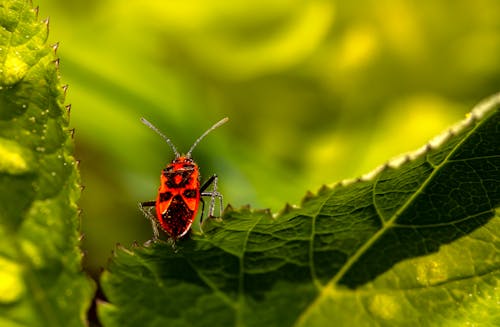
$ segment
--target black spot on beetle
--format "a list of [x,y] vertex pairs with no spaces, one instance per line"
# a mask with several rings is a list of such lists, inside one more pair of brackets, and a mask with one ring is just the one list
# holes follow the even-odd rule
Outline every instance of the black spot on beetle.
[[194,189],[188,189],[184,191],[183,194],[185,198],[196,198],[197,194],[197,191]]
[[[187,170],[183,171],[177,171],[173,172],[165,173],[164,174],[166,178],[166,186],[170,188],[182,188],[189,184],[191,181],[191,175],[193,174],[193,170]],[[181,177],[179,182],[177,183],[176,184],[177,175]]]
[[172,197],[172,193],[167,191],[167,192],[160,193],[159,196],[160,202],[162,202],[170,200]]

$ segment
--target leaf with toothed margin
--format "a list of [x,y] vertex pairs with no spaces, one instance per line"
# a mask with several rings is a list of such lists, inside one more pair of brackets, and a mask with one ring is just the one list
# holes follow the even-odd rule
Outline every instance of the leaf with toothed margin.
[[80,195],[78,171],[73,156],[73,141],[68,132],[68,116],[64,107],[64,91],[59,81],[58,62],[55,53],[56,47],[47,45],[48,21],[40,22],[30,2],[22,0],[0,1],[0,326],[86,326],[86,313],[92,299],[93,285],[81,270],[81,253],[79,249],[79,224],[76,202]]
[[323,187],[314,195],[308,194],[299,209],[288,205],[275,218],[268,211],[253,211],[248,208],[225,210],[222,221],[206,220],[203,234],[180,240],[174,248],[163,242],[143,247],[119,248],[101,279],[103,290],[109,301],[98,304],[98,314],[104,326],[429,326],[500,325],[498,280],[500,276],[500,93],[479,105],[465,120],[417,151],[393,160],[356,180],[342,182],[333,187]]

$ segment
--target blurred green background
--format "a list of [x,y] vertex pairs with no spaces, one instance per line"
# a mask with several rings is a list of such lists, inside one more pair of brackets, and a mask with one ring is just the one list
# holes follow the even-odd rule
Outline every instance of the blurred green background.
[[496,0],[438,1],[380,0],[376,1],[268,0],[225,1],[47,0],[39,2],[41,19],[50,16],[51,42],[60,41],[62,81],[70,85],[67,102],[72,104],[71,125],[76,128],[75,140],[85,189],[81,200],[86,268],[95,276],[106,261],[117,242],[127,246],[136,240],[141,243],[151,238],[150,225],[137,209],[138,201],[154,199],[161,169],[174,157],[170,148],[155,134],[138,121],[141,116],[148,118],[170,137],[180,150],[186,151],[197,137],[217,120],[229,115],[230,121],[204,140],[193,154],[205,177],[217,172],[225,202],[237,207],[246,204],[279,212],[286,202],[298,204],[307,190],[315,191],[322,185],[361,175],[399,153],[415,149],[451,124],[463,118],[466,112],[481,99],[499,90],[500,74],[500,2]]

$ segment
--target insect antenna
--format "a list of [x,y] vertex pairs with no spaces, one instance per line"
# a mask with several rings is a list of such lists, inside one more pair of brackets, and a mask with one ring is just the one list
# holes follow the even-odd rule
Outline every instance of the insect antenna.
[[141,119],[142,123],[143,123],[154,131],[162,137],[168,144],[172,149],[177,159],[178,157],[179,159],[180,155],[176,148],[169,138],[165,136],[162,132],[151,123],[147,120],[145,118],[141,117]]
[[224,118],[216,123],[202,134],[194,143],[187,153],[185,157],[190,158],[193,150],[204,137],[212,131],[225,123],[230,119],[227,117]]

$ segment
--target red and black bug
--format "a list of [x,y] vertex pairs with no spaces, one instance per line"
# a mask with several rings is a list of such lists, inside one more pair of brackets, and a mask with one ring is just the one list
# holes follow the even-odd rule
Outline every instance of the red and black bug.
[[[141,118],[142,122],[161,136],[172,149],[175,155],[175,159],[163,169],[160,179],[161,183],[158,192],[156,200],[139,203],[140,209],[151,222],[154,234],[154,240],[157,240],[159,235],[158,229],[158,225],[174,240],[183,237],[189,230],[196,216],[200,201],[202,204],[202,211],[200,219],[201,224],[203,217],[204,205],[203,196],[210,196],[209,216],[213,216],[215,204],[215,198],[219,199],[220,208],[222,208],[222,196],[217,190],[217,175],[211,176],[204,184],[200,186],[200,175],[198,166],[191,157],[192,151],[207,134],[228,121],[227,117],[215,124],[201,135],[194,143],[190,149],[186,154],[181,155],[171,141],[146,119]],[[212,191],[205,192],[210,185],[214,185]],[[150,211],[153,206],[156,210],[155,215]]]

